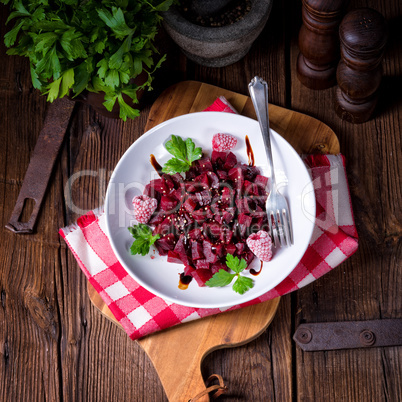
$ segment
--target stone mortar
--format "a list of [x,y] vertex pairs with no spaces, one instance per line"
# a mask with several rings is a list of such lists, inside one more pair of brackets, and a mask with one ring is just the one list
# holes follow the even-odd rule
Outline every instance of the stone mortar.
[[273,0],[252,0],[251,5],[251,10],[240,20],[232,24],[221,27],[205,27],[194,24],[187,20],[183,16],[177,8],[173,7],[163,14],[163,26],[172,39],[180,46],[184,54],[191,60],[201,65],[211,67],[222,67],[235,63],[246,55],[254,41],[259,35],[267,22],[272,6]]

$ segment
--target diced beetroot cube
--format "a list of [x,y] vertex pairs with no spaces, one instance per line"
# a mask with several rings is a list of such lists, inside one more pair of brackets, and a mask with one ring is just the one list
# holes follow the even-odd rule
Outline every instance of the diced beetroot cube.
[[227,244],[231,242],[233,235],[233,234],[232,230],[225,230],[227,231],[222,231],[220,235],[220,240],[225,243]]
[[214,274],[220,270],[222,269],[226,271],[228,271],[228,267],[224,263],[220,262],[215,262],[217,263],[212,264],[210,269],[212,273],[213,274]]
[[165,184],[167,188],[167,191],[168,193],[175,188],[175,185],[170,175],[166,174],[163,174],[162,177],[161,177]]
[[220,224],[214,222],[208,223],[209,222],[204,222],[203,225],[203,231],[205,236],[211,237],[219,237],[221,233],[222,229],[221,225],[218,225]]
[[258,186],[251,182],[247,180],[245,180],[243,186],[243,192],[246,197],[253,196],[258,196],[259,194],[258,190]]
[[161,210],[165,211],[169,211],[169,213],[173,213],[175,208],[178,204],[178,203],[177,199],[175,199],[169,196],[163,195],[161,198],[160,205],[159,205]]
[[190,214],[186,212],[184,212],[184,215],[187,222],[186,221],[186,226],[188,225],[192,225],[190,224],[194,223],[194,220]]
[[164,256],[168,254],[168,250],[166,250],[157,244],[157,242],[154,243],[157,250],[160,256]]
[[195,178],[194,181],[194,186],[196,187],[196,191],[200,191],[204,189],[208,189],[210,186],[208,175],[208,172],[205,172]]
[[260,169],[255,166],[250,166],[246,164],[241,164],[240,167],[242,170],[244,179],[251,181],[254,181],[256,176],[260,173]]
[[200,172],[204,172],[213,171],[213,169],[211,161],[209,157],[207,157],[197,160],[197,165],[198,169]]
[[205,221],[206,217],[206,209],[205,211],[202,207],[201,209],[195,210],[192,212],[192,216],[197,223],[201,224]]
[[172,233],[170,233],[166,235],[157,240],[157,242],[159,246],[166,250],[173,250],[175,247],[176,242],[175,235]]
[[191,247],[192,257],[193,261],[201,259],[205,258],[204,257],[202,243],[196,240],[192,240],[191,243]]
[[237,254],[239,255],[242,254],[245,248],[245,243],[241,242],[239,242],[235,244],[237,250]]
[[243,188],[242,187],[244,180],[243,172],[241,168],[239,167],[234,167],[228,171],[229,179],[233,182],[234,182],[236,187],[241,188]]
[[217,261],[217,256],[213,253],[212,248],[212,243],[207,240],[203,240],[203,251],[206,261],[213,263]]
[[196,261],[196,269],[209,269],[210,267],[210,263],[205,259],[201,259]]
[[258,205],[256,205],[254,210],[251,211],[250,214],[251,217],[254,218],[264,217],[266,214],[265,210],[263,209]]
[[172,263],[182,264],[182,262],[177,253],[171,250],[169,250],[167,254],[167,262]]
[[256,175],[256,176],[254,180],[254,184],[258,186],[258,188],[264,192],[265,192],[267,188],[268,182],[269,179],[267,177],[260,175]]
[[152,198],[156,198],[159,201],[161,197],[161,193],[160,193],[157,191],[155,189],[149,182],[145,187],[143,193],[143,194]]
[[226,171],[222,170],[217,170],[216,173],[220,180],[227,180],[228,178],[228,173]]
[[239,213],[238,220],[239,224],[245,224],[246,226],[250,226],[252,221],[252,217],[248,215],[244,214],[246,213],[241,213],[240,215]]
[[229,154],[228,154],[225,162],[223,166],[223,169],[227,171],[230,171],[236,164],[237,163],[237,159],[233,152],[229,152]]
[[224,188],[223,186],[221,200],[223,204],[227,205],[231,205],[233,201],[233,190],[230,188],[226,186]]
[[185,225],[186,227],[187,222],[184,215],[176,215],[174,219],[174,225],[179,231],[184,229]]
[[195,272],[195,268],[191,266],[187,265],[185,265],[184,270],[184,275],[187,276],[192,276],[193,272]]
[[214,172],[210,171],[206,173],[209,179],[211,189],[212,188],[219,188],[219,179],[217,175]]
[[164,235],[165,235],[173,231],[173,227],[172,220],[171,216],[167,216],[160,224],[155,227],[153,231],[153,235],[157,234]]
[[223,256],[225,251],[225,247],[222,243],[218,243],[215,247],[215,252],[218,257],[222,257]]
[[268,226],[268,218],[266,214],[263,215],[265,216],[262,216],[256,219],[253,219],[253,231],[258,231],[260,230],[269,231]]
[[170,195],[176,199],[180,202],[182,201],[185,195],[185,192],[183,188],[179,187],[171,192]]
[[200,190],[200,188],[198,188],[198,184],[193,182],[185,182],[184,184],[185,192],[188,193],[195,193],[195,192]]
[[212,270],[199,268],[200,269],[196,269],[192,274],[193,278],[196,280],[197,284],[201,287],[205,286],[205,282],[207,282],[212,276],[212,272],[210,271]]
[[209,205],[205,207],[204,206],[204,211],[205,213],[204,218],[207,219],[212,219],[214,217],[214,213],[211,209]]
[[226,160],[227,154],[226,152],[212,151],[211,158],[211,160],[214,165],[223,166]]
[[227,244],[226,247],[226,252],[227,254],[231,254],[233,255],[236,251],[237,249],[235,245],[233,244]]
[[154,179],[149,183],[151,187],[155,189],[155,191],[156,191],[162,194],[165,192],[166,194],[168,191],[168,189],[163,179]]
[[166,217],[164,212],[162,211],[160,211],[152,216],[148,223],[151,225],[157,225],[161,223],[165,218]]
[[200,240],[202,232],[200,228],[195,228],[191,230],[188,233],[189,238],[193,240]]
[[222,224],[223,222],[223,213],[220,211],[216,211],[214,217],[214,219],[217,223]]
[[246,198],[237,198],[235,202],[237,207],[238,213],[241,214],[241,213],[245,213],[249,212],[249,208],[248,203]]
[[180,188],[181,183],[183,183],[183,178],[179,173],[175,173],[175,174],[170,176],[172,180],[175,185],[175,189]]
[[265,191],[261,194],[261,190],[259,190],[260,194],[261,195],[256,196],[253,197],[253,200],[260,205],[260,206],[265,207],[266,201],[268,197],[268,193]]
[[183,205],[184,208],[190,213],[192,213],[193,212],[197,205],[195,201],[191,198],[187,198]]
[[254,255],[249,249],[248,251],[243,254],[243,257],[246,261],[248,265],[253,261],[255,256]]
[[203,190],[203,191],[196,193],[195,194],[197,198],[196,199],[199,205],[201,206],[205,206],[211,203],[211,195],[210,191],[206,190]]
[[199,173],[199,172],[195,165],[191,166],[189,170],[185,173],[185,179],[188,180],[194,179]]
[[177,242],[175,247],[174,250],[179,256],[184,265],[189,265],[189,261],[187,256],[186,249],[184,243],[184,238],[182,235]]
[[233,207],[229,208],[227,208],[223,213],[223,221],[228,224],[233,220],[235,212],[235,208]]

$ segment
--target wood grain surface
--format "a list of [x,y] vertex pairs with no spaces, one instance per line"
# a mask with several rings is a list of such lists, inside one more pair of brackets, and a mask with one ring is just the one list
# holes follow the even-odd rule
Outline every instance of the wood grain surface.
[[[209,353],[220,348],[239,346],[254,339],[264,331],[273,319],[280,299],[277,299],[236,311],[221,314],[148,336],[138,341],[153,363],[169,400],[173,402],[186,401],[205,390],[205,385],[201,375],[201,363]],[[184,81],[165,90],[154,103],[150,111],[145,131],[173,117],[194,112],[202,111],[222,95],[242,114],[248,117],[256,118],[253,106],[249,97],[208,84],[192,81]],[[306,115],[270,104],[270,125],[278,129],[280,134],[292,144],[300,154],[322,152],[335,154],[339,153],[339,142],[334,132],[327,126],[318,120]],[[94,289],[88,282],[88,293],[93,304],[108,318],[119,326],[118,322]],[[182,348],[183,339],[192,339],[186,348]],[[207,395],[198,401],[209,400]]]
[[[76,105],[63,148],[52,175],[39,218],[36,234],[17,236],[4,228],[9,219],[45,116],[46,99],[32,88],[28,60],[15,56],[7,56],[4,44],[0,40],[0,209],[1,213],[0,246],[0,401],[168,401],[153,364],[139,344],[131,341],[123,331],[101,315],[88,299],[86,278],[57,232],[59,228],[73,222],[84,212],[102,205],[109,175],[128,146],[144,132],[153,102],[162,92],[173,84],[188,80],[203,82],[247,96],[247,83],[257,74],[265,78],[270,86],[270,101],[274,104],[312,116],[330,127],[339,138],[341,151],[346,157],[350,190],[360,242],[358,252],[336,269],[299,291],[282,297],[274,321],[258,338],[242,346],[217,350],[207,356],[202,363],[203,379],[214,373],[221,374],[230,390],[221,401],[399,401],[402,394],[402,347],[342,350],[327,352],[303,352],[291,341],[294,330],[300,322],[313,322],[393,318],[402,316],[401,233],[401,122],[402,106],[401,89],[402,61],[400,55],[402,9],[399,1],[351,0],[349,8],[367,6],[379,10],[387,19],[390,35],[383,61],[383,78],[380,88],[380,98],[373,118],[365,124],[353,125],[338,118],[334,110],[335,87],[321,91],[311,90],[301,85],[296,76],[297,39],[301,21],[301,4],[299,0],[274,1],[271,17],[262,33],[243,60],[222,69],[206,68],[190,63],[162,30],[158,39],[161,52],[167,52],[168,56],[154,83],[154,92],[147,94],[140,118],[125,123],[103,117],[87,106]],[[12,22],[5,26],[9,9],[0,5],[0,37],[11,27]],[[84,171],[80,179],[73,175]]]

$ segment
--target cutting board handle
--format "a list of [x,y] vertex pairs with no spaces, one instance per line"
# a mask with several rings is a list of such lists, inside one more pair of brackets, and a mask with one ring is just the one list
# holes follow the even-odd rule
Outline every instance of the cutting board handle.
[[[220,375],[216,374],[211,374],[205,383],[208,388],[201,392],[193,398],[192,398],[187,402],[193,402],[200,401],[201,398],[213,392],[212,397],[215,399],[219,397],[221,395],[227,392],[228,388],[224,385],[223,379]],[[209,385],[214,379],[218,379],[219,383],[220,384],[209,386]]]

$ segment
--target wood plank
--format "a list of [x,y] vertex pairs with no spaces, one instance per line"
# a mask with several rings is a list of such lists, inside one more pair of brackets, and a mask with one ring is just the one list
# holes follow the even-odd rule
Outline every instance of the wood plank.
[[[292,35],[291,60],[292,108],[313,115],[331,126],[339,137],[341,149],[347,160],[347,171],[357,227],[360,237],[359,251],[339,267],[296,294],[297,312],[295,327],[300,321],[312,322],[373,319],[399,317],[402,311],[400,263],[402,255],[400,246],[402,214],[400,209],[401,191],[401,120],[394,117],[400,115],[402,103],[400,98],[396,100],[394,87],[401,67],[400,53],[397,49],[397,27],[395,21],[390,20],[390,42],[383,63],[385,76],[382,85],[382,94],[376,116],[366,124],[354,125],[340,120],[334,110],[333,104],[335,87],[322,91],[309,90],[301,85],[296,76],[295,64],[298,51],[295,31]],[[402,348],[391,347],[366,350],[342,350],[338,351],[305,353],[296,347],[296,387],[300,400],[324,400],[323,390],[325,390],[325,400],[358,400],[395,401],[400,399],[402,388],[400,372],[402,365]],[[383,13],[388,19],[401,13],[401,5],[396,2],[353,2],[352,7],[372,7]],[[293,26],[297,27],[300,18],[298,2],[294,1]]]

